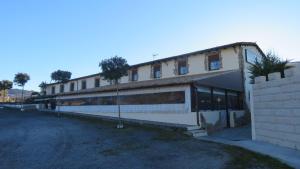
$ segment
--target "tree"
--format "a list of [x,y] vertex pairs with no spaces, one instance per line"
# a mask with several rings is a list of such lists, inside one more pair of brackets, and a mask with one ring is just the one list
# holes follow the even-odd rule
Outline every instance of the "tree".
[[121,121],[120,107],[119,98],[119,79],[123,76],[127,75],[129,66],[127,63],[126,59],[116,56],[109,59],[105,59],[103,60],[99,63],[99,67],[101,67],[102,71],[102,75],[104,78],[104,79],[114,83],[116,86],[117,99],[116,101],[118,108],[118,113],[119,123],[117,127],[119,128],[123,128],[123,125]]
[[58,70],[51,73],[51,79],[55,81],[56,82],[63,82],[63,83],[68,81],[69,80],[70,80],[72,73],[68,71]]
[[4,90],[3,91],[2,99],[3,103],[5,101],[6,91],[7,90],[11,89],[13,85],[13,83],[11,81],[7,80],[3,80],[1,81],[0,82],[0,91]]
[[22,87],[22,106],[21,110],[23,110],[23,106],[24,98],[23,99],[24,93],[24,87],[26,83],[30,80],[30,76],[26,73],[18,73],[15,75],[14,82],[14,83],[18,84],[17,85]]
[[281,60],[277,55],[272,52],[268,52],[265,56],[262,56],[261,60],[256,59],[254,64],[250,66],[249,70],[252,75],[250,76],[251,80],[251,83],[254,83],[254,78],[260,76],[265,76],[267,81],[269,80],[268,75],[269,74],[275,72],[280,72],[282,79],[285,75],[284,74],[284,70],[293,67],[292,65],[289,65],[290,61],[288,60]]
[[39,86],[41,89],[41,93],[44,95],[46,91],[47,84],[44,80],[43,82],[41,82]]

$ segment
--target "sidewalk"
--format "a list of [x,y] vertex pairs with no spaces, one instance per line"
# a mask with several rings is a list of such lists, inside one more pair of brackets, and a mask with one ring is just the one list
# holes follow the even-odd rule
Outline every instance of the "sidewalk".
[[[256,141],[252,141],[248,136],[247,131],[250,129],[247,127],[242,127],[244,128],[229,129],[225,129],[224,131],[216,133],[211,136],[200,137],[196,139],[207,141],[210,141],[220,143],[236,146],[240,147],[256,152],[273,157],[280,160],[285,163],[295,168],[296,169],[300,169],[300,151],[288,148],[278,146],[264,142]],[[238,132],[233,132],[236,131]]]

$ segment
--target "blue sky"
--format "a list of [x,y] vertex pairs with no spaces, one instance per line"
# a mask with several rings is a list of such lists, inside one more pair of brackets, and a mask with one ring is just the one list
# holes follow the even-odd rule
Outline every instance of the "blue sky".
[[212,0],[207,1],[193,0],[115,0],[111,1],[89,0],[0,0],[0,80],[5,79],[13,80],[14,74],[18,72],[25,72],[31,75],[31,79],[25,87],[26,89],[39,90],[38,85],[41,81],[50,82],[50,73],[58,69],[67,70],[73,73],[72,78],[96,73],[100,71],[98,64],[102,59],[116,55],[124,57],[132,64],[153,60],[152,54],[159,54],[156,59],[185,53],[234,42],[241,41],[257,42],[264,51],[273,50],[282,57],[300,61],[300,20],[300,1],[262,0],[241,1],[235,0],[222,1]]

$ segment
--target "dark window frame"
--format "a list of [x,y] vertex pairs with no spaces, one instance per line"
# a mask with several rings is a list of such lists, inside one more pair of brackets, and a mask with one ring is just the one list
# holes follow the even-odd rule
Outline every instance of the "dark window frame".
[[[208,88],[206,89],[210,91],[205,93],[207,93],[206,99],[207,97],[211,97],[209,99],[210,104],[203,107],[200,102],[201,102],[201,98],[203,95],[201,96],[201,92],[196,93],[197,89],[194,89],[197,87],[192,86],[191,89],[191,107],[193,112],[197,112],[197,106],[199,110],[206,110],[215,111],[222,110],[226,110],[226,105],[227,103],[228,109],[233,110],[242,110],[243,108],[243,98],[240,92],[236,91],[217,88],[207,86],[203,86],[199,87]],[[224,102],[225,100],[225,106],[224,104],[222,105],[218,104],[217,99],[217,97],[223,97],[220,99],[224,99],[221,101]],[[222,90],[224,93],[224,95],[218,95],[219,92],[215,92],[219,90]],[[235,93],[236,98],[231,98],[233,95],[230,93]],[[231,103],[233,104],[229,104],[230,100],[231,101],[233,100],[235,101]],[[197,103],[196,103],[198,100],[198,106]],[[198,96],[198,98],[195,97]]]
[[81,90],[83,90],[87,89],[87,81],[86,80],[82,80],[81,83]]
[[[150,93],[141,94],[127,95],[120,95],[119,102],[122,105],[141,105],[162,104],[183,104],[186,102],[185,97],[185,91],[174,91],[172,92]],[[104,96],[100,97],[88,97],[84,98],[68,99],[59,100],[58,105],[69,106],[93,105],[116,105],[116,96]]]
[[[162,72],[161,64],[157,64],[153,65],[153,77],[154,79],[158,79],[161,78]],[[158,71],[158,75],[157,73]]]
[[64,84],[61,84],[59,87],[59,91],[60,93],[64,93]]
[[51,90],[51,94],[55,94],[55,90],[56,90],[54,85],[53,87],[52,85]]
[[70,84],[70,90],[72,93],[75,89],[75,84],[76,83],[72,82]]
[[[220,70],[221,68],[221,62],[220,53],[216,53],[208,55],[208,69],[209,71]],[[218,62],[218,67],[214,68],[213,66],[212,68],[212,64],[211,66],[212,62]]]
[[95,78],[94,81],[94,87],[96,88],[100,87],[100,78]]
[[136,68],[134,69],[132,69],[131,72],[131,81],[138,81],[138,69]]
[[[184,59],[179,59],[177,62],[178,66],[177,64],[178,71],[178,75],[184,75],[188,74],[189,70],[188,69],[188,61],[185,57]],[[186,69],[181,69],[184,68]],[[184,70],[186,71],[183,71]]]

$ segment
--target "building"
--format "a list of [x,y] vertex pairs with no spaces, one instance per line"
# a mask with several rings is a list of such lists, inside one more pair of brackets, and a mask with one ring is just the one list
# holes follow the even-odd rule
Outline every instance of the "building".
[[[259,59],[264,54],[256,43],[248,42],[236,42],[238,43],[229,44],[208,49],[138,64],[131,66],[127,76],[121,77],[119,86],[120,90],[121,116],[122,118],[164,123],[188,125],[193,125],[225,127],[229,125],[232,112],[235,112],[238,117],[245,114],[245,110],[251,107],[249,104],[251,88],[248,70],[248,66],[257,58]],[[113,117],[117,117],[116,94],[116,86],[102,78],[100,73],[72,79],[66,83],[53,83],[46,86],[46,95],[36,99],[40,104],[40,109],[51,109],[59,111]]]
[[[20,89],[7,89],[9,90],[4,90],[0,91],[0,102],[22,102],[23,98],[22,100],[22,90]],[[24,100],[25,100],[32,97],[32,93],[34,93],[34,91],[30,91],[24,90],[23,93]]]

